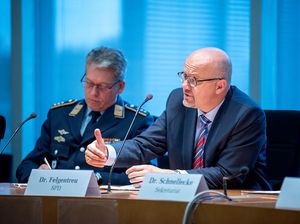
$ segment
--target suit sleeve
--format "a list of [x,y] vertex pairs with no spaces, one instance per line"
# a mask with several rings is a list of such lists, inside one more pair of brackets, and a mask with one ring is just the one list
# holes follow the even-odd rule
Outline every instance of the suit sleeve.
[[144,116],[140,115],[139,115],[136,120],[130,133],[128,137],[128,139],[130,139],[140,134],[144,131],[150,126],[154,123],[154,117],[151,115]]
[[[146,163],[155,158],[162,155],[166,152],[166,132],[165,111],[150,127],[149,127],[143,132],[139,135],[132,139],[126,141],[122,152],[116,163],[116,166],[121,167],[127,167],[133,165],[141,164]],[[122,142],[113,143],[113,147],[119,152]]]
[[[167,120],[170,119],[167,114],[168,114],[166,109],[156,120],[152,125],[139,135],[134,138],[130,140],[127,140],[125,144],[122,152],[115,165],[121,167],[126,167],[139,164],[143,164],[147,163],[153,159],[162,156],[167,152],[168,148],[167,139],[168,135],[167,126]],[[113,143],[113,146],[118,152],[123,142]],[[167,101],[166,105],[169,105],[173,98],[172,95],[175,95],[171,93]]]

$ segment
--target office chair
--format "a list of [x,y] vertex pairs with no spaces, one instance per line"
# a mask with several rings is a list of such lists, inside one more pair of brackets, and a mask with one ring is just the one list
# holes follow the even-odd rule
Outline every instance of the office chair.
[[283,180],[286,176],[295,177],[300,177],[300,111],[290,110],[265,110],[266,117],[267,123],[267,169],[270,180],[274,190],[279,190],[282,184]]
[[0,143],[3,138],[4,138],[6,126],[6,121],[4,117],[5,116],[0,115]]
[[[12,156],[10,155],[2,155],[4,154],[0,155],[0,182],[10,182],[11,172]],[[4,138],[6,127],[6,121],[4,117],[0,115],[0,143],[3,138]],[[0,145],[0,149],[2,149],[2,147],[4,146]]]

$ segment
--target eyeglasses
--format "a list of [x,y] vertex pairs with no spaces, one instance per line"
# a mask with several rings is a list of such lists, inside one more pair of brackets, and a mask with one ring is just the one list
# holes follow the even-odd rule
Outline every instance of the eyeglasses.
[[92,90],[95,86],[96,88],[96,90],[105,91],[107,91],[113,88],[116,84],[120,82],[120,80],[117,81],[111,84],[105,83],[100,84],[96,84],[87,79],[86,78],[86,74],[85,72],[80,81],[80,82],[84,84],[87,89]]
[[184,72],[177,72],[178,76],[182,83],[185,81],[187,81],[190,86],[195,87],[201,83],[204,82],[216,80],[222,80],[225,79],[220,77],[218,78],[201,79],[196,79],[195,77],[191,77],[187,76]]

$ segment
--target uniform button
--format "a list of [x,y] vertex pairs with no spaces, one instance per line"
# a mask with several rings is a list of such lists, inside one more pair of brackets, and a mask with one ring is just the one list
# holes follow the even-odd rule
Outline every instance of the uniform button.
[[54,152],[54,155],[57,155],[58,151],[57,148]]
[[82,146],[80,149],[80,152],[84,152],[85,150],[84,146],[83,148]]
[[80,170],[80,166],[76,165],[78,166],[75,166],[75,170]]

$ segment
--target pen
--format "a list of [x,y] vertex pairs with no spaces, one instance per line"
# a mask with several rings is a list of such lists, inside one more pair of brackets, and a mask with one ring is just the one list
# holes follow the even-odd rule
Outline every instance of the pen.
[[50,170],[52,169],[46,157],[44,157],[44,161]]

